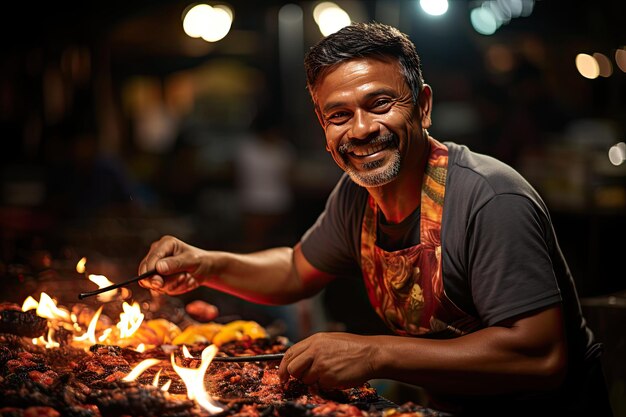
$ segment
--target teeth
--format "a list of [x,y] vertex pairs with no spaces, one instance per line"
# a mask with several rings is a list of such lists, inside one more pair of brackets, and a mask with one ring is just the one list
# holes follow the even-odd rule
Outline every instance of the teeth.
[[375,153],[378,152],[383,149],[389,144],[385,143],[382,143],[380,144],[374,145],[361,148],[356,148],[353,150],[353,154],[357,156],[367,156]]

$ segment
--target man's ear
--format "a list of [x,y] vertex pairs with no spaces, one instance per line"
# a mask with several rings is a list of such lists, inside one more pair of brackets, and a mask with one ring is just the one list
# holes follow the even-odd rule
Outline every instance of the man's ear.
[[428,84],[424,84],[422,89],[419,95],[418,102],[420,110],[420,115],[422,128],[427,129],[432,126],[431,116],[432,110],[432,89]]

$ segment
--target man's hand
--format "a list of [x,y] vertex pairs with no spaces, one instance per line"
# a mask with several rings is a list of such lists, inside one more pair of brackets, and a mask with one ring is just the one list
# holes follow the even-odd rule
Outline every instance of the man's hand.
[[306,384],[316,384],[322,388],[329,389],[335,388],[340,389],[357,386],[373,378],[372,359],[376,354],[377,348],[375,344],[370,343],[368,337],[336,332],[330,333],[317,333],[292,346],[286,353],[279,367],[279,373],[282,383],[286,382],[290,375],[300,380]]
[[139,281],[140,286],[162,293],[173,295],[179,295],[193,290],[199,287],[209,276],[211,265],[206,256],[207,252],[187,244],[171,236],[165,236],[153,243],[148,253],[141,262],[139,266],[139,274],[155,268],[159,273],[150,278]]

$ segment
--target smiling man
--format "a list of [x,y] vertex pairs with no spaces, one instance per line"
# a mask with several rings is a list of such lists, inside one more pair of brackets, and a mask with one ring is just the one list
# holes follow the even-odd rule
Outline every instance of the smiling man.
[[168,235],[154,243],[138,269],[140,273],[155,267],[160,274],[140,285],[169,294],[179,294],[204,285],[259,303],[286,304],[315,294],[333,280],[355,278],[353,285],[365,285],[373,309],[395,335],[360,335],[336,332],[316,334],[291,346],[278,369],[284,381],[291,377],[326,388],[345,388],[373,379],[392,379],[421,386],[431,395],[428,406],[460,415],[611,415],[600,362],[600,349],[582,316],[574,283],[557,242],[548,211],[538,193],[512,168],[488,156],[475,153],[464,146],[430,137],[433,90],[423,82],[419,57],[411,40],[392,26],[355,23],[325,38],[310,50],[305,59],[307,85],[326,138],[326,148],[345,173],[329,197],[324,212],[293,248],[283,247],[243,255],[197,248]]

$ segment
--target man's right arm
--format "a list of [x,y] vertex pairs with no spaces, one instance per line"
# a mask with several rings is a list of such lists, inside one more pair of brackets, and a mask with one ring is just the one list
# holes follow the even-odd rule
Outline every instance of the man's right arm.
[[141,262],[139,268],[140,274],[154,268],[159,274],[139,282],[141,286],[160,292],[172,295],[181,294],[192,290],[202,285],[222,291],[256,303],[269,304],[288,304],[313,295],[319,291],[332,280],[333,276],[323,272],[312,266],[303,255],[298,243],[294,248],[280,247],[247,254],[241,254],[219,251],[208,251],[197,248],[170,236],[166,236],[153,243],[147,255]]

